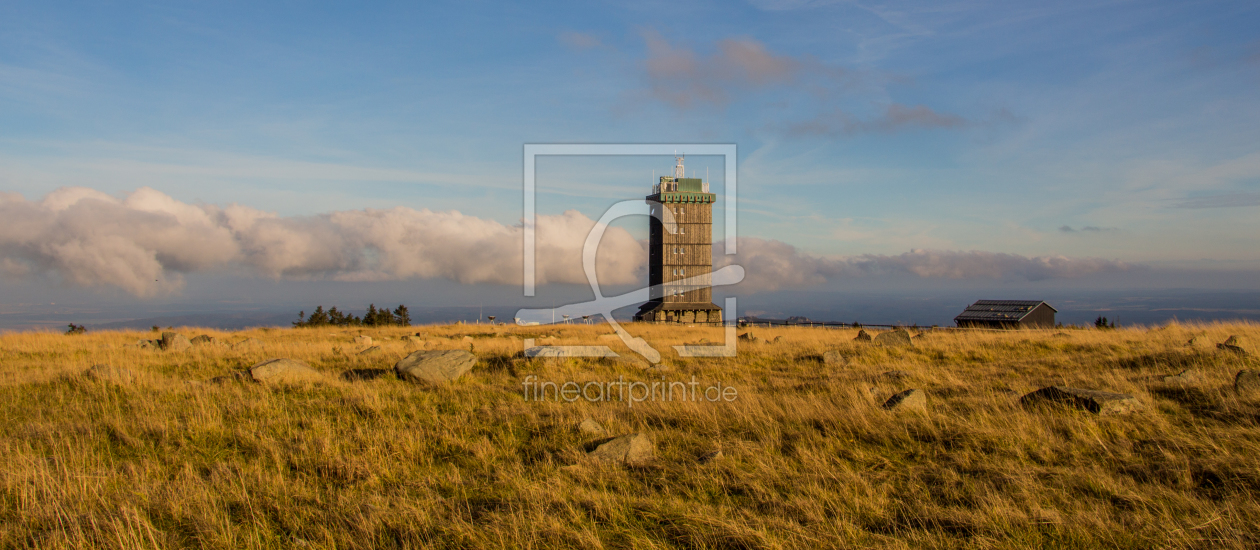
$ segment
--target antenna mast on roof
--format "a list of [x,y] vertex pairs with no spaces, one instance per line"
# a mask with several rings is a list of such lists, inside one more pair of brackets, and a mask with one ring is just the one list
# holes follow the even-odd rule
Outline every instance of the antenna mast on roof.
[[676,159],[677,163],[675,169],[674,178],[685,178],[684,156],[678,156],[676,153]]

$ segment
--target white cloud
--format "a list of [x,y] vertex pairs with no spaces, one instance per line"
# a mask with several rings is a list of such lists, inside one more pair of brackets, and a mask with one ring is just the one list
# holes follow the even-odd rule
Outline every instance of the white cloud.
[[1094,258],[1074,258],[1057,255],[1030,257],[1020,255],[979,251],[917,250],[897,255],[869,254],[829,258],[810,255],[789,244],[778,241],[741,237],[737,254],[733,257],[722,254],[720,244],[715,246],[715,263],[722,265],[734,263],[744,266],[746,279],[738,288],[753,292],[813,286],[843,279],[898,274],[910,274],[924,278],[947,279],[1011,279],[1031,281],[1078,277],[1098,273],[1126,271],[1137,267],[1124,262]]
[[[151,296],[179,289],[183,273],[244,268],[256,274],[278,278],[325,278],[347,280],[379,280],[445,278],[467,284],[520,284],[522,228],[462,214],[405,208],[350,210],[312,216],[286,217],[237,204],[225,207],[185,204],[151,188],[140,188],[122,201],[87,188],[62,188],[34,203],[12,194],[0,195],[0,216],[7,220],[0,230],[0,256],[6,276],[51,272],[72,283],[92,287],[116,287],[138,296]],[[586,235],[596,223],[577,211],[538,218],[538,283],[585,283],[580,254]],[[604,284],[628,284],[642,280],[647,251],[626,230],[614,227],[607,231],[600,249],[598,268]]]

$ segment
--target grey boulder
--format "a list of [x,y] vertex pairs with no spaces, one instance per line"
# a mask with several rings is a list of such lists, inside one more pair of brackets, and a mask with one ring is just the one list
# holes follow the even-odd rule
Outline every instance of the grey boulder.
[[186,351],[192,347],[192,343],[187,337],[177,333],[171,332],[163,332],[159,344],[162,350],[167,351]]
[[1093,413],[1102,415],[1125,414],[1132,412],[1140,408],[1140,402],[1134,397],[1130,395],[1103,391],[1059,386],[1049,386],[1027,394],[1021,398],[1020,403],[1026,406],[1033,406],[1049,404],[1087,410]]
[[277,384],[297,384],[307,382],[316,382],[323,381],[325,377],[304,362],[287,358],[274,358],[256,364],[250,368],[249,373],[254,380],[262,383]]
[[918,389],[907,389],[890,397],[882,406],[885,410],[907,410],[926,411],[927,401],[925,392]]
[[440,383],[455,380],[472,369],[476,362],[476,356],[464,350],[431,350],[413,352],[395,364],[394,370],[399,378],[416,382]]
[[874,343],[887,346],[912,346],[913,344],[911,337],[908,332],[903,329],[897,329],[892,331],[881,333],[874,338]]
[[645,434],[637,433],[614,438],[600,444],[593,450],[588,453],[589,457],[600,460],[624,463],[636,463],[652,459],[655,454],[655,446]]
[[1196,371],[1192,369],[1187,369],[1175,375],[1169,375],[1165,376],[1160,379],[1163,383],[1170,384],[1188,384],[1198,382],[1200,377]]
[[848,364],[848,360],[846,356],[839,351],[835,350],[829,350],[822,355],[824,364],[839,366],[844,366]]
[[217,338],[207,335],[203,334],[195,337],[190,340],[191,344],[196,346],[209,345],[213,346],[218,344]]
[[601,435],[605,433],[605,429],[597,422],[592,419],[586,418],[577,426],[580,433],[592,435]]
[[1260,392],[1260,372],[1248,370],[1241,370],[1236,374],[1234,385],[1236,392],[1241,393],[1251,393]]

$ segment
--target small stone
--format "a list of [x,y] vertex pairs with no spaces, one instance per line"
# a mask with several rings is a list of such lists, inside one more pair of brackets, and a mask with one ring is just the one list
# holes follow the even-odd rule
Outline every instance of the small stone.
[[381,351],[380,346],[371,346],[359,352],[358,351],[358,355],[368,355],[377,353]]
[[233,345],[233,349],[248,349],[257,347],[262,345],[262,341],[255,338],[249,338]]
[[135,374],[131,370],[119,367],[115,367],[105,364],[96,364],[84,371],[83,375],[94,380],[110,382],[121,384],[131,384],[135,379]]
[[370,336],[362,335],[358,335],[352,339],[354,344],[359,345],[363,345],[368,346],[372,345],[373,340]]
[[1236,392],[1241,394],[1246,393],[1253,393],[1260,392],[1260,372],[1247,370],[1241,370],[1236,374],[1234,385]]
[[594,449],[587,455],[595,459],[625,463],[635,463],[645,461],[654,457],[655,447],[645,434],[638,433],[614,438],[599,445]]
[[602,435],[605,433],[605,429],[597,422],[592,419],[588,418],[582,421],[578,426],[578,429],[581,433],[591,435]]
[[858,335],[853,339],[856,341],[869,342],[873,340],[869,333],[867,333],[864,329],[860,329]]
[[912,346],[913,343],[909,334],[905,329],[897,329],[892,331],[881,333],[874,338],[874,343],[887,346]]
[[724,458],[724,452],[720,449],[716,449],[705,454],[698,458],[698,462],[701,464],[708,464],[721,459]]
[[320,373],[303,362],[287,358],[274,358],[255,364],[249,371],[250,375],[255,381],[264,383],[293,384],[323,381],[325,377]]
[[164,332],[161,337],[160,344],[161,349],[165,351],[173,351],[175,352],[188,350],[193,346],[189,339],[181,334],[170,332]]
[[828,365],[841,366],[846,366],[849,362],[847,357],[838,350],[830,350],[823,353],[823,363]]
[[396,363],[394,368],[399,378],[412,381],[419,381],[435,383],[447,382],[458,378],[472,369],[476,362],[476,356],[464,350],[433,350],[431,351],[416,351]]
[[1049,386],[1027,394],[1020,399],[1021,403],[1026,406],[1042,404],[1054,404],[1072,407],[1089,411],[1099,415],[1124,414],[1132,412],[1140,408],[1140,402],[1131,395],[1061,386]]
[[211,346],[219,344],[217,338],[207,335],[203,334],[195,337],[190,340],[191,344],[195,346],[211,345]]
[[1198,335],[1194,335],[1185,343],[1186,347],[1199,348],[1211,348],[1212,344],[1203,333]]
[[474,338],[470,336],[464,336],[462,339],[463,342],[473,342],[474,340]]
[[756,341],[757,337],[751,332],[746,332],[739,335],[737,339],[748,341]]
[[907,410],[926,411],[927,400],[925,392],[918,389],[907,389],[890,397],[882,406],[886,410]]
[[1218,349],[1235,353],[1245,357],[1249,354],[1241,347],[1241,341],[1237,336],[1231,335],[1228,339],[1223,342],[1216,345]]
[[1187,369],[1175,375],[1170,375],[1162,377],[1161,380],[1163,383],[1174,384],[1185,384],[1197,382],[1199,380],[1199,376],[1197,372],[1191,369]]

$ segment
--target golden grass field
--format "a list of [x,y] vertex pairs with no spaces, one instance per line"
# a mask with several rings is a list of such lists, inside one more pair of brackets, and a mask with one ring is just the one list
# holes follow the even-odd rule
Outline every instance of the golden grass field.
[[[681,359],[664,345],[721,338],[720,329],[628,325],[664,352],[663,371],[581,359],[518,360],[523,338],[551,334],[546,344],[599,343],[628,354],[620,343],[598,338],[608,327],[494,327],[468,325],[375,329],[262,329],[232,333],[186,328],[176,330],[190,337],[205,333],[227,342],[258,338],[259,348],[199,347],[182,353],[125,348],[150,332],[22,333],[0,335],[0,547],[61,548],[1012,548],[1255,548],[1260,546],[1260,396],[1234,393],[1233,375],[1257,361],[1186,341],[1218,342],[1237,334],[1254,358],[1260,327],[1253,324],[1209,324],[1144,329],[980,332],[934,330],[908,349],[853,342],[854,330],[752,328],[759,337],[783,336],[782,343],[741,345],[737,359]],[[555,382],[611,379],[720,382],[738,389],[734,402],[578,403],[526,401],[522,383],[528,375]],[[340,375],[352,369],[386,369],[414,349],[470,349],[479,357],[473,372],[446,386],[417,385],[386,376],[349,382]],[[1083,411],[1020,408],[1019,395],[1055,383],[1138,396],[1145,409],[1129,416],[1098,416]],[[656,459],[632,465],[594,461],[582,450],[593,438],[576,430],[586,417],[599,421],[612,435],[643,432],[656,443]],[[273,357],[298,358],[327,375],[327,383],[273,387],[251,382],[205,382]],[[917,387],[929,395],[927,413],[885,411],[879,406],[890,394]],[[83,377],[82,372],[100,362],[132,370],[138,377],[128,384]],[[1172,388],[1152,379],[1197,368],[1201,383]],[[372,335],[382,352],[361,357],[352,336]],[[838,349],[850,358],[845,366],[822,364],[813,356]],[[892,369],[910,373],[900,382],[879,375]],[[703,464],[698,458],[720,448],[723,457]],[[422,333],[423,346],[399,337]]]

